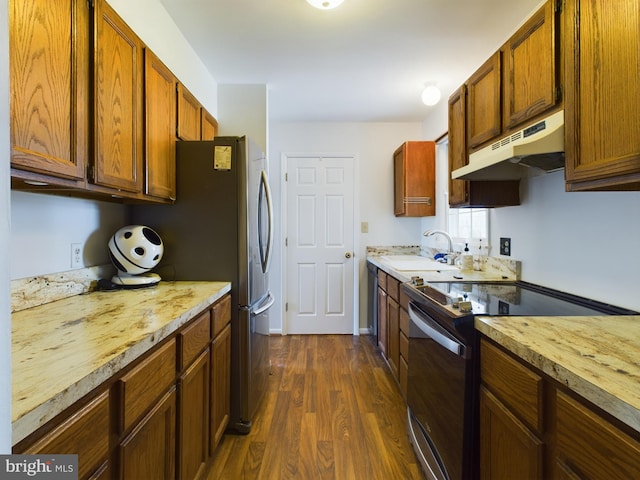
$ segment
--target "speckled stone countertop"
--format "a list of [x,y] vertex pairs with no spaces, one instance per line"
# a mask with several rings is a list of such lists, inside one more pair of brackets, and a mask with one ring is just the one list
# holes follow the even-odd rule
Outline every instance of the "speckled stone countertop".
[[145,289],[108,291],[77,295],[40,306],[12,313],[12,440],[15,444],[123,368],[230,291],[230,282],[161,282],[157,286]]
[[478,330],[527,362],[531,364],[631,427],[640,432],[640,316],[571,317],[484,317],[475,317],[475,325]]

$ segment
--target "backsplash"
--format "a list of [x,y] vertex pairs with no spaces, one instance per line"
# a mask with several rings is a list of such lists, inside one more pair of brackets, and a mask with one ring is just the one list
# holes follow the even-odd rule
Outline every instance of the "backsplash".
[[11,313],[16,312],[66,298],[95,290],[99,278],[109,278],[115,273],[115,269],[110,263],[108,265],[97,266],[57,273],[31,277],[11,281]]

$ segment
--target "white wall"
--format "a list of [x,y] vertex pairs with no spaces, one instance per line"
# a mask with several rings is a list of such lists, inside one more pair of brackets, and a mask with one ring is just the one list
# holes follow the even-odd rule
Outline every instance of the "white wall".
[[241,136],[246,135],[259,145],[264,152],[268,152],[268,94],[266,85],[234,85],[218,84],[219,136]]
[[11,279],[18,279],[40,274],[60,272],[71,270],[71,243],[81,243],[83,247],[83,266],[92,266],[110,263],[106,244],[113,233],[126,224],[125,208],[119,204],[40,194],[11,191],[11,207],[12,224],[11,247],[12,254],[10,264]]
[[0,302],[0,454],[11,454],[11,351],[10,336],[11,330],[9,265],[10,251],[9,247],[10,237],[10,206],[9,159],[10,153],[9,126],[9,73],[8,20],[8,0],[0,0],[0,125],[5,125],[0,131]]
[[635,310],[640,311],[640,192],[565,192],[563,171],[525,180],[521,186],[522,206],[493,209],[490,220],[492,256],[499,256],[498,247],[500,237],[510,237],[512,241],[512,258],[522,261],[522,276],[523,280]]
[[[421,123],[319,123],[277,124],[271,123],[270,128],[270,180],[275,200],[276,226],[274,262],[270,282],[278,300],[273,309],[274,313],[271,317],[271,331],[275,333],[282,331],[283,299],[283,279],[282,264],[283,254],[283,241],[279,216],[281,212],[281,185],[282,177],[281,158],[283,153],[328,153],[351,154],[357,156],[358,186],[359,198],[356,204],[357,225],[356,254],[360,284],[360,326],[366,325],[366,246],[403,245],[419,245],[422,226],[421,218],[396,218],[393,213],[393,151],[405,141],[422,139]],[[360,233],[359,222],[368,222],[369,233]]]

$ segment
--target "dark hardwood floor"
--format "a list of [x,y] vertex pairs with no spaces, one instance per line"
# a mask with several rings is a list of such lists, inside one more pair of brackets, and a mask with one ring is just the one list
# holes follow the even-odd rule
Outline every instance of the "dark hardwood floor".
[[208,480],[227,479],[367,479],[394,480],[423,478],[406,433],[406,408],[398,386],[381,356],[366,336],[332,335],[291,335],[270,337],[272,370],[268,389],[249,435],[226,434],[219,446],[208,476]]

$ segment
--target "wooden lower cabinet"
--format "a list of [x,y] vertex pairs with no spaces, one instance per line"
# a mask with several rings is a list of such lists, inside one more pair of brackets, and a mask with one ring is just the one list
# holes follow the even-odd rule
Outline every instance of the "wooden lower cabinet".
[[105,391],[78,411],[72,414],[65,420],[35,443],[21,452],[25,454],[78,454],[78,476],[80,480],[90,478],[99,478],[99,474],[108,469],[109,439],[109,392]]
[[557,414],[557,469],[569,478],[602,479],[640,479],[640,442],[616,427],[587,406],[581,403],[564,392],[558,391],[556,396]]
[[522,480],[543,478],[543,442],[530,430],[505,406],[493,395],[486,388],[482,387],[480,393],[480,447],[481,463],[480,476],[481,480],[504,479],[517,479]]
[[400,347],[400,341],[399,320],[400,312],[399,303],[388,294],[387,319],[388,317],[388,338],[387,359],[392,373],[397,379],[399,375]]
[[231,325],[230,323],[214,338],[211,348],[211,378],[210,385],[211,391],[210,430],[211,434],[210,443],[210,453],[212,456],[220,441],[228,424],[230,416],[231,352]]
[[480,478],[484,480],[511,479],[603,480],[640,478],[640,432],[634,430],[601,411],[587,400],[567,390],[565,386],[545,375],[534,367],[486,339],[482,337],[480,348],[481,364],[480,411]]
[[231,295],[225,295],[215,304],[198,315],[168,338],[121,371],[116,373],[102,385],[15,446],[12,454],[78,454],[78,480],[97,479],[127,480],[166,479],[192,480],[204,478],[207,466],[226,429],[230,415],[231,351]]
[[176,437],[175,433],[176,415],[176,390],[173,386],[123,441],[119,446],[120,473],[119,478],[126,479],[163,479],[170,480],[175,478],[175,459]]
[[180,377],[178,383],[179,400],[178,415],[178,462],[179,478],[183,480],[199,478],[206,465],[209,454],[209,425],[210,353],[208,348],[197,359]]

